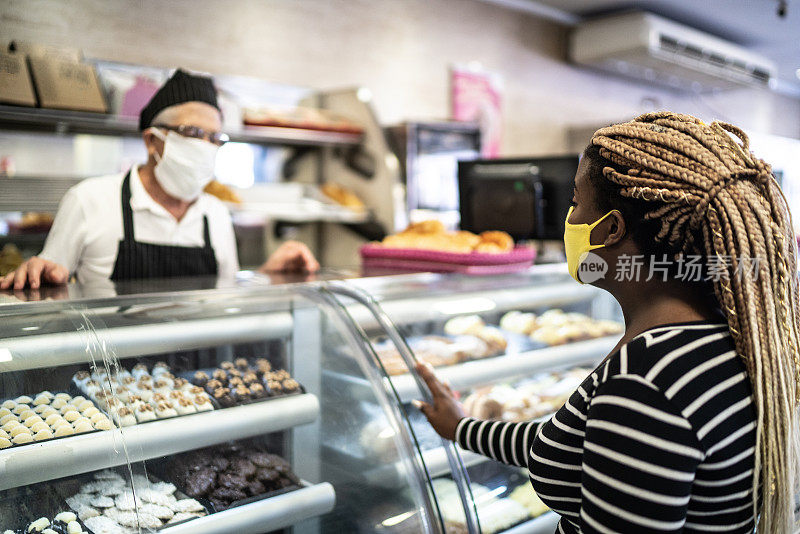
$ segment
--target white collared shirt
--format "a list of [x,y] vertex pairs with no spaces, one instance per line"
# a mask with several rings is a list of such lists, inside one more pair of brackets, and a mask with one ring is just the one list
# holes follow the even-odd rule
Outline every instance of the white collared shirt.
[[[121,185],[126,173],[86,179],[70,189],[63,198],[40,257],[63,265],[83,283],[109,279],[114,269],[119,243],[123,236],[123,227],[121,201]],[[235,238],[230,213],[223,203],[215,197],[204,193],[191,205],[182,219],[178,221],[146,192],[135,165],[130,171],[131,205],[133,212],[134,234],[136,241],[154,244],[180,246],[203,246],[203,216],[207,217],[211,242],[218,264],[219,278],[232,278],[239,269]]]

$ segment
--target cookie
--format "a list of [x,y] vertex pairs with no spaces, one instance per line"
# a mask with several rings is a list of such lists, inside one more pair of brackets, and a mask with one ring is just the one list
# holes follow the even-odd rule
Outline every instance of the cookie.
[[85,522],[86,527],[96,534],[124,534],[124,530],[111,518],[103,516],[99,516],[95,517],[91,517],[83,521]]
[[117,495],[114,501],[117,509],[121,511],[131,511],[135,510],[137,501],[141,507],[142,503],[143,505],[141,498],[134,500],[134,496],[133,492],[129,491],[124,491],[119,495]]
[[192,512],[190,513],[183,512],[179,512],[174,514],[174,515],[168,522],[168,524],[172,524],[192,519],[199,517],[203,517],[201,513]]
[[104,495],[99,495],[94,497],[90,503],[90,505],[96,508],[109,508],[114,507],[115,503],[114,499]]
[[148,503],[143,505],[139,507],[138,512],[151,515],[162,521],[167,521],[171,519],[175,514],[175,513],[171,508]]
[[175,512],[179,513],[184,512],[184,513],[195,512],[202,512],[206,510],[203,505],[194,499],[181,499],[172,504],[170,508]]

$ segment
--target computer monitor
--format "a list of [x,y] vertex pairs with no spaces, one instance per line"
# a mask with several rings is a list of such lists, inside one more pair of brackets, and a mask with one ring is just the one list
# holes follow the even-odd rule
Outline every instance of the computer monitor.
[[500,230],[509,233],[515,240],[548,239],[563,239],[564,219],[569,208],[579,156],[570,156],[459,161],[459,184],[461,229],[478,233],[491,230]]

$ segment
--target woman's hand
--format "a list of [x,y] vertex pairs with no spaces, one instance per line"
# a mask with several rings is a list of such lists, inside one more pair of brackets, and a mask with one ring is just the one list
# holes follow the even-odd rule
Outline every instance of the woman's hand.
[[412,403],[425,415],[436,432],[444,438],[455,441],[455,432],[460,421],[465,415],[462,407],[449,386],[438,379],[435,374],[431,365],[427,363],[417,363],[416,370],[427,385],[433,396],[433,405],[416,400]]

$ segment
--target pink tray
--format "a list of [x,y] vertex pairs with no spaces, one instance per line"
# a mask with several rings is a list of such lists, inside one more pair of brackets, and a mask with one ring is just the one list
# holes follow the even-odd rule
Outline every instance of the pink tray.
[[535,249],[527,247],[517,247],[509,253],[500,254],[474,253],[453,253],[428,250],[388,248],[371,244],[366,244],[360,250],[364,267],[371,268],[394,269],[433,272],[455,272],[471,274],[498,274],[523,271],[532,265],[536,255]]

